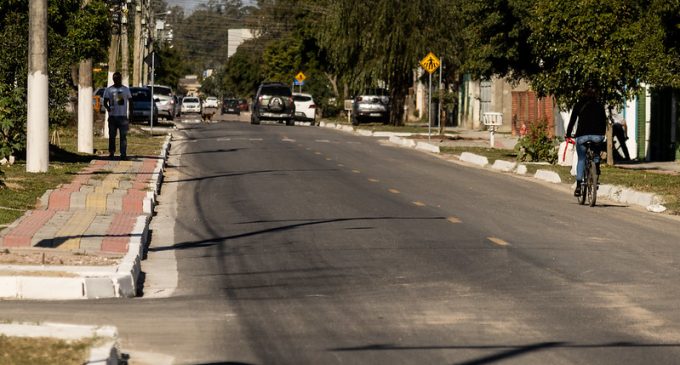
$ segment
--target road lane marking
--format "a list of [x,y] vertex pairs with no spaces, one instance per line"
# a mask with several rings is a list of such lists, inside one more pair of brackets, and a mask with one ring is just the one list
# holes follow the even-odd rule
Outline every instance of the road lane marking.
[[338,167],[344,167],[344,164],[337,164]]
[[330,141],[325,139],[321,140],[317,140],[314,142],[323,143],[330,143]]
[[388,188],[388,191],[394,194],[400,194],[400,191],[399,190],[390,188],[389,190]]
[[509,246],[510,244],[506,241],[502,239],[495,237],[487,237],[488,240],[497,245],[502,246]]
[[367,180],[374,183],[378,183],[379,181],[378,179],[370,178]]
[[422,202],[418,201],[411,202],[414,204],[414,205],[422,207],[426,206],[426,204]]
[[263,141],[263,139],[261,138],[250,138],[249,141]]
[[459,218],[451,216],[452,217],[448,217],[447,220],[448,221],[451,223],[458,224],[456,223],[460,223],[462,222]]
[[332,159],[333,158],[326,157],[327,162],[328,161],[331,161]]
[[358,174],[360,173],[360,171],[355,169],[353,169],[352,172]]
[[290,142],[292,143],[297,142],[293,139],[290,139],[286,137],[285,137],[280,141],[285,142]]
[[315,152],[316,155],[320,155],[323,153],[319,152]]
[[223,137],[219,138],[218,137],[217,141],[231,141],[231,138]]

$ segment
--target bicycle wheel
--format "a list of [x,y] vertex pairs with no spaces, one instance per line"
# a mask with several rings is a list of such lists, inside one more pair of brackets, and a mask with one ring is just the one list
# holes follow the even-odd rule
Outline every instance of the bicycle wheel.
[[598,182],[597,165],[596,163],[591,163],[589,167],[588,179],[587,180],[588,189],[587,198],[588,202],[591,207],[595,206],[597,197],[597,186]]
[[588,191],[587,184],[589,177],[589,173],[588,162],[586,159],[586,167],[584,170],[584,179],[581,184],[580,194],[577,198],[578,201],[580,205],[584,205],[586,200],[586,196]]

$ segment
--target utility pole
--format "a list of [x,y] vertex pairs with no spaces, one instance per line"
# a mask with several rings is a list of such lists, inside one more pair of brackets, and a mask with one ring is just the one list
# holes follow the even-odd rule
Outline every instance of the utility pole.
[[129,86],[129,53],[128,30],[128,10],[127,3],[123,2],[121,6],[121,32],[120,30],[121,38],[121,68],[122,84],[128,86]]
[[141,53],[142,41],[141,37],[142,33],[142,0],[137,0],[137,4],[135,5],[134,26],[134,32],[133,65],[133,78],[132,85],[137,86],[141,86],[140,80],[141,70]]
[[49,94],[47,46],[47,0],[29,0],[29,49],[27,91],[27,141],[26,172],[47,172],[49,167],[49,133],[48,102]]
[[[93,113],[92,100],[93,96],[92,73],[92,59],[88,59],[80,62],[79,67],[78,103],[78,152],[93,154]],[[84,0],[82,8],[85,8],[90,2],[90,0]]]
[[[111,41],[109,49],[108,70],[108,79],[107,86],[113,85],[113,73],[117,71],[118,52],[120,45],[121,21],[120,6],[114,6],[113,15],[112,30]],[[108,110],[105,114],[104,129],[103,137],[109,138],[108,117]]]

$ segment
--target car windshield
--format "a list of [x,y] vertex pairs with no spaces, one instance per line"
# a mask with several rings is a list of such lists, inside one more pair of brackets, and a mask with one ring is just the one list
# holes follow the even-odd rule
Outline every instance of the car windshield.
[[312,99],[312,97],[311,96],[301,95],[293,95],[294,102],[295,101],[301,101],[299,102],[311,101]]
[[226,99],[228,100],[224,100],[224,104],[230,107],[238,106],[238,100],[232,99]]
[[183,101],[183,103],[197,103],[199,102],[198,98],[185,98]]
[[163,95],[168,96],[172,95],[172,89],[168,87],[162,86],[154,86],[154,94],[157,95]]
[[284,86],[276,85],[272,85],[270,86],[263,86],[262,89],[261,94],[265,95],[284,96],[291,96],[291,91],[288,87]]
[[145,89],[131,88],[130,91],[132,95],[132,100],[135,101],[150,101],[151,99],[150,91],[147,89]]

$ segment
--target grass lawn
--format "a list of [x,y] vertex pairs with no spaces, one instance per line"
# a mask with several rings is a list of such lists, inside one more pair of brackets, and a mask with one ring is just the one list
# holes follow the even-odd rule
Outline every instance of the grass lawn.
[[95,343],[95,339],[89,339],[74,341],[67,341],[59,339],[47,338],[33,338],[11,337],[0,335],[0,364],[9,365],[59,364],[70,365],[79,365],[85,363],[88,359],[90,347]]
[[[3,185],[0,189],[0,228],[11,223],[23,215],[26,211],[34,208],[38,200],[47,190],[56,188],[58,185],[70,182],[80,170],[87,166],[94,159],[108,156],[108,140],[100,136],[94,136],[94,143],[95,155],[88,155],[77,152],[77,129],[73,128],[60,128],[59,135],[60,145],[50,145],[50,159],[48,172],[42,173],[27,173],[25,160],[19,158],[14,165],[0,167],[0,179]],[[158,156],[166,136],[151,136],[147,133],[139,129],[137,125],[132,125],[128,137],[128,155],[133,156]]]

